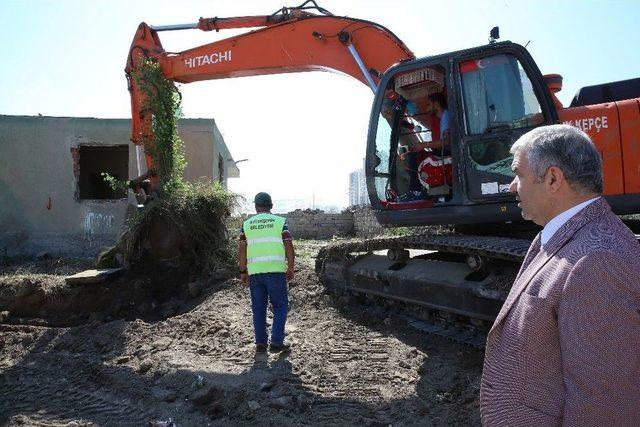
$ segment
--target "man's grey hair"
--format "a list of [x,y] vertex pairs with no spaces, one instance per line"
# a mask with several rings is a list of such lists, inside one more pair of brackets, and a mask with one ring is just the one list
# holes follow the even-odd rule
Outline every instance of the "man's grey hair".
[[509,151],[514,154],[521,149],[526,155],[530,166],[538,181],[542,181],[548,169],[553,166],[562,170],[567,181],[574,191],[582,193],[591,192],[598,194],[602,193],[603,189],[602,164],[600,156],[588,135],[581,130],[568,125],[550,125],[536,128],[521,136],[513,145]]

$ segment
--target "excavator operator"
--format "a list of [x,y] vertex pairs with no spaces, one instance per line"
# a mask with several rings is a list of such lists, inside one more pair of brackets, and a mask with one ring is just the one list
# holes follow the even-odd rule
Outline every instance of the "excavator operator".
[[439,139],[429,142],[416,143],[419,149],[431,149],[442,157],[447,157],[451,156],[450,137],[450,123],[447,100],[443,92],[437,92],[429,95],[428,98],[428,107],[430,112],[439,119]]
[[[429,185],[423,182],[421,176],[425,170],[435,167],[444,167],[449,169],[441,172],[444,179],[444,184],[451,185],[450,172],[451,155],[449,115],[446,97],[443,92],[436,92],[429,95],[427,99],[427,118],[430,125],[431,135],[437,135],[437,139],[429,141],[423,141],[421,137],[404,144],[400,139],[399,147],[405,147],[408,152],[400,155],[401,160],[405,161],[405,168],[410,177],[409,186],[409,191],[398,198],[398,202],[408,202],[427,198]],[[416,133],[414,125],[408,120],[404,120],[401,124],[402,132]],[[427,152],[433,152],[434,156],[429,156]]]

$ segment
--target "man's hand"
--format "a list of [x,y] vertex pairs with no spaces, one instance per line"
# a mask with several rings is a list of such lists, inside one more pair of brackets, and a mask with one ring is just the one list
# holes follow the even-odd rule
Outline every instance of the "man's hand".
[[286,280],[289,281],[293,280],[294,274],[295,256],[295,252],[291,238],[286,240],[284,240],[285,251],[286,255],[287,263]]
[[240,277],[241,281],[245,284],[248,284],[249,280],[249,276],[248,273],[241,273]]

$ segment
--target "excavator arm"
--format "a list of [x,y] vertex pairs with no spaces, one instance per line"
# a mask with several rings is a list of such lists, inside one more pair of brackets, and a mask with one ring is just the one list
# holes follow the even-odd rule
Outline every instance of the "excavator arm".
[[[154,141],[151,129],[151,113],[143,108],[144,96],[132,75],[142,61],[148,59],[157,60],[165,77],[175,82],[186,83],[205,80],[307,71],[329,71],[347,74],[367,85],[375,91],[381,76],[390,66],[401,61],[416,58],[398,37],[381,25],[369,21],[334,16],[310,0],[298,7],[282,9],[271,15],[228,18],[201,18],[197,23],[156,27],[140,23],[130,49],[125,70],[131,97],[132,119],[132,142],[138,145],[145,141]],[[189,29],[208,31],[249,27],[262,27],[249,32],[177,53],[166,52],[160,43],[159,32]],[[153,159],[147,154],[146,161],[149,170],[154,170]],[[319,14],[307,11],[314,8]]]

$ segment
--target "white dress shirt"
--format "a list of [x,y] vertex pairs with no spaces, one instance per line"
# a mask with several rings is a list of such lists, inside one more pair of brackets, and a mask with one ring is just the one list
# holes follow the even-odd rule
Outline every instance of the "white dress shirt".
[[561,213],[555,217],[546,224],[541,232],[541,245],[544,246],[563,225],[584,208],[594,201],[600,197],[595,197],[579,204]]

